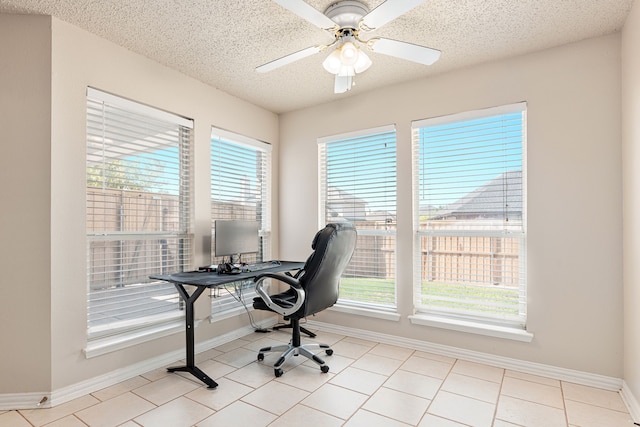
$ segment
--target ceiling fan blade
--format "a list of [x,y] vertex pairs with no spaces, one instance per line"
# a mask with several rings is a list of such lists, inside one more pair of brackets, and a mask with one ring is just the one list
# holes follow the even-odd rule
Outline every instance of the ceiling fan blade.
[[373,52],[380,53],[426,65],[431,65],[439,59],[441,52],[438,50],[418,45],[384,38],[376,38],[368,41],[367,44]]
[[350,90],[353,82],[353,76],[349,75],[342,75],[336,74],[335,78],[334,87],[334,94],[343,93],[347,91]]
[[321,51],[324,46],[313,46],[308,48],[304,49],[269,62],[260,66],[256,67],[256,71],[260,73],[265,73],[271,71],[275,69],[312,55]]
[[273,0],[273,1],[316,26],[322,29],[333,29],[337,24],[325,15],[302,0]]
[[425,2],[427,0],[387,0],[363,17],[360,22],[363,29],[372,30],[378,28],[393,20],[417,6]]

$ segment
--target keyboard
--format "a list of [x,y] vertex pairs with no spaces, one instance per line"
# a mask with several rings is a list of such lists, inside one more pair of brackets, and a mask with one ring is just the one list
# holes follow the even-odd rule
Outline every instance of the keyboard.
[[267,262],[262,262],[254,264],[248,264],[241,267],[241,271],[244,272],[251,272],[258,271],[270,268],[281,265],[279,261],[265,261]]

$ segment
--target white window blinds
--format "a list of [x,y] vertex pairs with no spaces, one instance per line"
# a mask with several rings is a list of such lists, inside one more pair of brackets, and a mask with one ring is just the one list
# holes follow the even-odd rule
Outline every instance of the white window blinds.
[[[215,219],[232,219],[256,221],[260,224],[260,251],[256,254],[244,254],[241,261],[249,264],[269,260],[271,256],[271,220],[270,216],[271,184],[271,145],[227,131],[212,128],[210,165],[211,171],[211,218],[212,236],[215,236]],[[254,284],[251,280],[232,284],[223,289],[212,291],[212,316],[217,316],[242,307],[241,301],[248,303],[255,295]],[[212,264],[222,263],[222,257],[212,257]],[[212,254],[215,254],[215,239],[212,238]]]
[[156,326],[183,316],[178,295],[173,284],[149,280],[149,275],[170,273],[191,268],[192,245],[191,226],[191,137],[192,121],[90,88],[87,93],[87,133],[86,166],[87,176],[86,213],[88,279],[88,335],[90,340]]
[[526,126],[526,103],[511,105],[421,121],[413,123],[414,195],[414,222],[416,233],[415,289],[415,311],[524,327],[526,318],[526,265],[525,240],[526,208],[524,162]]
[[320,207],[321,226],[327,223],[339,221],[349,221],[356,226],[358,234],[357,244],[353,257],[342,278],[339,299],[341,304],[377,309],[392,310],[396,307],[395,273],[396,265],[396,138],[394,125],[369,130],[319,139]]

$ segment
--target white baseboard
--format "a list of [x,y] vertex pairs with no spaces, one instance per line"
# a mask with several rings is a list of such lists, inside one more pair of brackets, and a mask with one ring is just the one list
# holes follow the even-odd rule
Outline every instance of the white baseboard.
[[620,393],[629,411],[632,418],[636,423],[640,424],[640,402],[633,394],[624,380],[623,385]]
[[395,345],[436,354],[489,365],[521,372],[599,388],[619,392],[622,388],[623,383],[622,379],[607,376],[531,362],[469,350],[407,338],[364,330],[340,326],[307,319],[307,325],[316,329],[340,335],[346,335],[392,345]]
[[47,392],[30,392],[28,393],[22,393],[0,394],[0,410],[29,409],[44,408],[51,407],[51,393]]
[[[154,357],[78,383],[49,392],[38,392],[22,393],[0,394],[0,410],[31,409],[52,407],[94,392],[156,369],[162,368],[185,358],[185,349],[180,349]],[[253,331],[253,327],[247,326],[196,344],[195,354],[206,351],[249,334]],[[269,328],[278,320],[274,317],[258,323],[258,327]]]

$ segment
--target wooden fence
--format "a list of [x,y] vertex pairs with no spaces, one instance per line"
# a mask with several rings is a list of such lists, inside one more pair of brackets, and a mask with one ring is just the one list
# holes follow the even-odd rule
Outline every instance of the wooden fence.
[[[90,248],[88,260],[91,272],[90,285],[92,289],[102,289],[108,287],[148,282],[148,275],[178,271],[185,266],[189,267],[192,252],[191,238],[177,235],[180,229],[180,211],[179,198],[175,195],[116,189],[87,188],[87,220],[86,225]],[[256,220],[259,207],[255,204],[244,204],[232,202],[213,202],[211,208],[212,218],[223,219],[243,219]],[[242,260],[250,262],[255,261],[256,255],[251,255]]]
[[191,247],[190,239],[177,235],[180,226],[179,219],[179,201],[177,196],[136,191],[95,189],[89,188],[87,192],[87,233],[90,237],[89,265],[91,273],[90,282],[91,289],[99,289],[114,286],[124,286],[135,283],[148,282],[148,275],[175,271],[190,259]]
[[[87,233],[91,236],[89,262],[93,273],[90,279],[92,289],[143,282],[152,274],[176,271],[189,262],[192,252],[191,239],[175,236],[179,229],[179,201],[177,196],[136,191],[118,190],[89,189],[87,193]],[[519,265],[520,243],[518,238],[441,235],[421,236],[421,248],[422,280],[430,282],[457,283],[470,283],[486,285],[518,286],[520,270]],[[377,231],[386,229],[389,225],[386,221],[353,221],[359,232],[357,247],[346,274],[355,277],[395,278],[395,235],[366,235],[367,230]],[[230,202],[211,204],[212,217],[222,219],[240,218],[256,220],[257,205]],[[444,220],[438,230],[446,230],[451,224]]]
[[[423,282],[460,283],[482,285],[497,285],[517,288],[520,280],[520,239],[516,237],[500,237],[468,236],[462,231],[459,235],[439,235],[421,236],[421,250],[420,259]],[[346,274],[356,277],[373,277],[393,279],[395,275],[395,236],[381,235],[365,235],[362,230],[383,230],[388,225],[382,221],[357,221],[353,223],[359,231],[357,247]],[[451,231],[454,224],[445,221],[430,228],[440,231]]]
[[427,282],[446,283],[458,283],[482,285],[496,285],[512,287],[518,287],[520,271],[519,264],[519,239],[510,237],[448,236],[421,236],[421,246],[422,280]]

